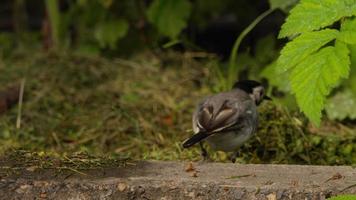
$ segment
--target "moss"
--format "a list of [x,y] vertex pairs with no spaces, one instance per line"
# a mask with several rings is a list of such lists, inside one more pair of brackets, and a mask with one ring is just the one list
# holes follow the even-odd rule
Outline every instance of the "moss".
[[123,158],[104,156],[93,156],[83,152],[70,154],[64,153],[60,154],[52,152],[47,153],[43,151],[37,152],[22,150],[9,150],[4,153],[0,158],[0,175],[1,177],[14,175],[18,173],[23,173],[24,171],[28,171],[32,172],[38,170],[46,169],[53,170],[57,174],[63,172],[72,172],[83,175],[86,175],[85,171],[93,169],[114,168],[131,164],[127,158]]
[[[87,152],[91,155],[113,154],[134,159],[181,160],[200,160],[200,152],[198,146],[187,150],[181,148],[181,142],[191,134],[191,114],[197,102],[204,96],[210,94],[217,80],[207,67],[216,64],[216,59],[208,56],[198,61],[188,54],[166,53],[159,57],[153,55],[148,51],[126,60],[118,59],[91,58],[74,55],[47,55],[39,54],[9,58],[1,62],[0,84],[5,87],[25,77],[26,81],[24,102],[21,119],[21,129],[16,129],[17,108],[13,108],[1,116],[0,125],[0,147],[2,152],[11,149],[23,149],[33,151],[58,152],[60,153]],[[356,149],[354,145],[356,138],[352,128],[338,129],[339,123],[328,125],[326,130],[311,128],[301,115],[290,113],[283,107],[274,102],[266,102],[260,108],[260,124],[258,134],[241,148],[239,162],[246,163],[350,164],[354,163]],[[221,152],[210,152],[215,160],[228,161],[226,153]]]

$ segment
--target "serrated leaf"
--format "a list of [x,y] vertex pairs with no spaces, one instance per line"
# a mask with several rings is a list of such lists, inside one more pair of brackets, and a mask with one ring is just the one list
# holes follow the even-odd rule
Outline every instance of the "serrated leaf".
[[346,19],[342,22],[341,27],[341,31],[348,31],[346,30],[351,31],[356,31],[356,17],[355,17],[351,19]]
[[186,0],[154,0],[149,7],[147,13],[148,20],[157,27],[159,32],[164,35],[169,37],[174,40],[182,30],[187,24],[187,20],[190,14],[191,7],[191,3]]
[[279,8],[280,9],[284,11],[285,12],[287,12],[290,7],[296,4],[298,0],[269,0],[270,8],[273,9]]
[[342,22],[341,26],[340,33],[337,38],[339,40],[344,42],[348,44],[355,45],[356,43],[356,18],[352,18],[354,19],[347,19]]
[[350,44],[355,45],[356,43],[356,31],[341,31],[338,36],[337,39],[348,44]]
[[350,52],[351,68],[351,76],[349,80],[351,81],[351,85],[350,85],[354,92],[356,93],[356,45],[349,45]]
[[326,106],[326,111],[329,118],[333,120],[337,119],[338,120],[342,120],[346,118],[352,119],[356,119],[356,95],[351,92],[353,91],[349,90],[339,92],[335,95],[332,97],[328,99]]
[[334,86],[338,83],[341,78],[346,78],[349,73],[349,67],[350,63],[348,55],[348,50],[345,44],[338,42],[335,47],[330,46],[322,49],[314,54],[309,56],[294,68],[290,77],[292,91],[296,96],[297,102],[300,108],[305,114],[314,124],[319,125],[321,118],[321,112],[324,107],[325,98]]
[[292,68],[305,59],[306,57],[315,52],[320,48],[337,37],[338,31],[334,29],[327,29],[319,31],[306,33],[299,36],[289,43],[282,49],[281,54],[277,61],[277,64],[279,72],[284,72]]
[[[348,45],[349,51],[350,49],[350,54],[351,66],[350,75],[349,79],[345,82],[345,87],[347,87],[351,89],[355,94],[356,92],[356,44],[352,45]],[[352,31],[356,32],[356,17],[355,17],[351,19],[344,19],[341,25],[341,31]]]
[[279,36],[279,38],[290,36],[297,34],[304,33],[316,30],[331,25],[343,17],[351,16],[356,15],[356,0],[303,0],[298,4],[290,11],[290,15],[287,17],[286,21],[282,26]]
[[116,48],[116,44],[118,40],[126,35],[129,27],[128,23],[124,20],[118,19],[120,20],[112,20],[99,23],[95,30],[94,35],[97,40],[99,43],[100,47],[104,48],[109,47],[110,49],[114,49]]

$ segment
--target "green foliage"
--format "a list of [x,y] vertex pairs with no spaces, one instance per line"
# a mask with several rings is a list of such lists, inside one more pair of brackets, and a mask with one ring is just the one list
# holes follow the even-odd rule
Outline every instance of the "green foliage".
[[282,49],[281,54],[277,62],[280,69],[284,72],[294,67],[310,55],[314,53],[326,44],[337,37],[338,31],[333,29],[327,29],[316,32],[309,32],[301,35],[290,42]]
[[98,41],[100,45],[101,48],[105,48],[108,47],[111,49],[115,49],[117,45],[116,45],[118,40],[124,37],[127,33],[129,27],[128,23],[124,20],[120,19],[116,20],[106,21],[105,22],[98,24],[98,25],[95,30],[95,37]]
[[346,118],[355,119],[356,119],[356,97],[351,90],[347,90],[338,93],[334,96],[329,99],[328,98],[328,102],[326,106],[326,111],[328,115],[329,118],[335,120],[335,119],[342,120]]
[[[0,42],[1,46],[0,51],[1,57],[3,53],[4,54],[11,52],[11,50],[14,46],[15,44],[14,40],[14,36],[12,34],[6,33],[0,33]],[[3,55],[6,56],[8,55]]]
[[223,87],[225,90],[232,87],[233,84],[238,76],[238,71],[239,71],[237,63],[237,58],[239,47],[242,41],[247,35],[250,32],[254,29],[256,25],[266,17],[271,14],[274,10],[279,9],[286,11],[291,5],[295,4],[295,0],[269,0],[270,8],[262,13],[251,22],[241,33],[237,38],[234,43],[233,47],[230,54],[228,73],[227,77],[227,81],[225,81],[225,86]]
[[351,45],[355,45],[356,43],[356,20],[355,18],[351,20],[344,20],[341,26],[341,31],[339,34],[337,39]]
[[273,9],[278,9],[276,8],[283,10],[281,11],[287,12],[290,8],[292,5],[297,4],[295,3],[299,0],[269,0],[270,8]]
[[61,43],[61,19],[60,12],[58,6],[58,1],[56,0],[48,0],[46,1],[47,11],[49,16],[51,31],[51,37],[53,41],[54,45],[55,48],[59,48],[58,47]]
[[[280,74],[277,70],[277,64],[275,61],[264,68],[261,73],[260,76],[268,79],[270,85],[276,87],[280,90],[284,92],[289,92],[290,90],[290,86],[288,80],[288,74],[286,73]],[[279,77],[280,78],[275,78],[275,77]]]
[[235,81],[238,76],[238,71],[237,58],[239,47],[242,41],[247,35],[250,31],[251,32],[256,25],[271,13],[275,10],[271,8],[262,13],[244,29],[235,41],[232,49],[230,55],[229,61],[229,65],[227,79],[224,89],[228,89],[232,87]]
[[[209,75],[206,68],[202,74],[202,67],[218,62],[216,58],[211,58],[214,62],[187,57],[185,54],[171,52],[160,54],[171,63],[164,60],[159,60],[150,53],[137,55],[129,60],[119,59],[113,60],[90,56],[85,57],[65,54],[48,55],[28,54],[24,57],[7,58],[0,77],[0,84],[4,86],[11,81],[26,77],[26,100],[23,105],[21,129],[15,127],[17,108],[9,110],[0,117],[0,156],[2,150],[21,149],[61,153],[79,151],[86,151],[93,155],[116,152],[120,155],[136,159],[181,160],[200,160],[200,150],[198,146],[187,150],[181,149],[181,142],[191,134],[191,115],[198,100],[211,93],[211,87],[217,77]],[[338,124],[323,132],[319,131],[311,133],[298,115],[287,112],[284,108],[276,106],[274,102],[265,102],[260,107],[260,123],[258,133],[241,148],[240,163],[267,163],[341,165],[356,163],[356,140],[355,129],[338,129]],[[226,155],[216,152],[211,156],[217,161],[230,162]],[[240,54],[239,60],[250,60]],[[28,70],[23,71],[23,66],[28,66]]]
[[356,195],[340,195],[333,197],[327,199],[330,200],[354,200],[356,199]]
[[296,96],[297,102],[301,109],[309,118],[314,124],[320,124],[321,112],[324,106],[325,97],[329,94],[332,87],[336,86],[340,78],[346,78],[349,73],[349,67],[350,63],[348,55],[348,50],[345,44],[340,43],[334,47],[330,46],[322,49],[299,63],[291,73],[290,78],[292,90]]
[[[332,89],[338,85],[341,78],[347,78],[349,75],[350,59],[349,55],[350,51],[347,44],[355,44],[356,40],[356,33],[354,24],[355,19],[349,18],[343,19],[340,31],[335,29],[325,28],[343,17],[347,17],[352,15],[356,15],[356,0],[327,0],[323,1],[309,0],[302,0],[296,7],[292,9],[287,19],[280,32],[280,37],[291,36],[301,34],[290,42],[282,49],[281,54],[277,62],[278,72],[288,72],[292,91],[295,95],[299,107],[314,124],[319,125],[321,117],[321,111],[324,109],[325,99]],[[319,28],[324,28],[318,31]]]
[[187,20],[190,15],[191,7],[191,3],[186,0],[154,0],[151,4],[147,11],[147,16],[149,21],[154,25],[155,25],[160,33],[171,38],[171,39],[175,39],[179,34],[187,25]]
[[356,0],[300,0],[302,1],[290,11],[290,14],[283,25],[279,35],[280,38],[291,36],[297,34],[304,33],[316,30],[330,25],[344,17],[356,15]]
[[[337,92],[336,94],[328,99],[326,106],[326,113],[330,119],[342,120],[347,118],[352,119],[356,119],[356,78],[356,45],[348,45],[350,50],[351,66],[350,75],[349,79],[344,82],[341,86],[342,90]],[[342,32],[350,32],[348,33],[353,34],[356,32],[352,32],[352,30],[356,31],[356,20],[347,20],[343,23],[341,28]],[[340,36],[337,38],[346,42],[349,42],[352,36],[343,38],[345,39],[340,39]]]

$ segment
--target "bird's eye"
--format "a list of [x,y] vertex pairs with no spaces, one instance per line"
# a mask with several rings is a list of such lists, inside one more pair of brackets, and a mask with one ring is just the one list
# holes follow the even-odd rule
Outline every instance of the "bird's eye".
[[262,91],[259,92],[260,97],[264,96],[264,92]]

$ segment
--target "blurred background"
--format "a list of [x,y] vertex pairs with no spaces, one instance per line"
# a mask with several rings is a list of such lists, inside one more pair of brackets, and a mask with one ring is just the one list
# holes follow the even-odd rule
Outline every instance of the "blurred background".
[[[277,73],[274,67],[280,51],[287,40],[278,40],[277,35],[290,9],[296,4],[298,0],[287,0],[288,4],[281,9],[272,6],[275,1],[261,0],[119,0],[3,0],[0,9],[0,153],[20,149],[61,154],[84,152],[94,155],[107,154],[135,159],[184,160],[200,160],[200,151],[198,147],[187,150],[181,148],[181,142],[191,134],[191,115],[196,105],[205,95],[228,89],[231,82],[228,77],[258,80],[268,87],[268,94],[274,99],[260,106],[260,123],[257,135],[241,148],[238,162],[244,163],[345,164],[356,164],[356,77],[353,69],[349,79],[341,84],[329,97],[321,126],[316,128],[299,112],[286,77]],[[215,160],[229,162],[224,152],[211,152]],[[241,32],[243,36],[236,55],[231,50]]]

